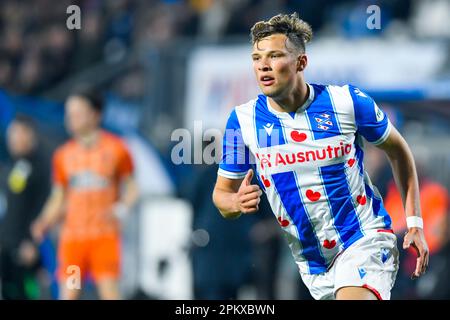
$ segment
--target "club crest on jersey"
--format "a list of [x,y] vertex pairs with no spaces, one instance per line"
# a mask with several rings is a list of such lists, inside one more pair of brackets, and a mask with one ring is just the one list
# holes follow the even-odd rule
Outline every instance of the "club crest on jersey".
[[332,127],[333,127],[333,123],[331,120],[331,115],[327,113],[322,113],[324,114],[317,115],[315,116],[315,120],[317,124],[317,128],[323,130],[327,131],[328,130]]

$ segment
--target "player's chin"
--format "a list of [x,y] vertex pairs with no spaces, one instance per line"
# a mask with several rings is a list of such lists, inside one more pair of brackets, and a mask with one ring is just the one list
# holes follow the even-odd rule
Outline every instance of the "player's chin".
[[261,86],[261,90],[265,96],[272,97],[276,97],[278,94],[278,90],[276,90],[276,88],[272,86]]

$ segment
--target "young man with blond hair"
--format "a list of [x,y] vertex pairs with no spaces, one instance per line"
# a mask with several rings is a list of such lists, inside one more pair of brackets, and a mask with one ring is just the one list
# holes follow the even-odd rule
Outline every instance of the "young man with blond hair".
[[[418,277],[424,273],[428,264],[428,248],[424,236],[420,207],[418,181],[413,156],[406,142],[371,97],[352,85],[339,86],[313,84],[305,82],[304,73],[308,61],[304,45],[312,39],[312,30],[307,23],[298,18],[297,14],[281,15],[256,23],[251,30],[253,68],[262,94],[255,99],[234,108],[228,120],[224,137],[223,154],[213,195],[214,203],[225,218],[234,218],[257,211],[263,189],[286,237],[303,280],[315,299],[389,299],[398,269],[398,252],[389,215],[384,208],[382,200],[364,169],[363,160],[363,138],[385,151],[391,163],[393,172],[404,201],[408,229],[402,248],[414,247],[419,255],[413,277]],[[251,185],[253,174],[258,178],[258,185]]]

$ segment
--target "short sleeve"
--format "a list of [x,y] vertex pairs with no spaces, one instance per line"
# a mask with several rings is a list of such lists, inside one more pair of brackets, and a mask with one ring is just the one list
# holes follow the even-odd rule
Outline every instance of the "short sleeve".
[[133,174],[134,168],[132,157],[127,147],[123,141],[121,140],[120,139],[117,145],[118,161],[118,175],[120,178],[124,178],[129,176]]
[[349,90],[353,101],[355,116],[355,120],[357,128],[357,132],[361,134],[366,140],[375,145],[378,145],[384,142],[388,136],[392,126],[385,112],[379,108],[375,101],[368,95],[356,87],[350,85]]
[[62,149],[57,149],[53,155],[52,162],[52,180],[53,184],[60,185],[64,187],[68,186],[67,185],[67,176],[64,167],[64,154]]
[[235,109],[233,110],[230,115],[227,123],[223,139],[223,147],[222,158],[219,166],[218,175],[231,179],[239,179],[243,178],[251,167],[250,160],[250,153],[248,148],[244,142],[241,129]]

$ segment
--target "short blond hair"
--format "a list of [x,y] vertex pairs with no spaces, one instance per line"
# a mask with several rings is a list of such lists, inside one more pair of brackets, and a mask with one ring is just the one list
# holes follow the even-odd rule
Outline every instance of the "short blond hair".
[[312,38],[312,28],[308,23],[300,19],[297,13],[294,13],[289,15],[285,14],[279,14],[271,18],[267,21],[260,21],[254,24],[251,30],[251,37],[252,45],[269,36],[275,34],[284,34],[290,41],[294,45],[296,49],[304,53],[305,51],[305,46]]

